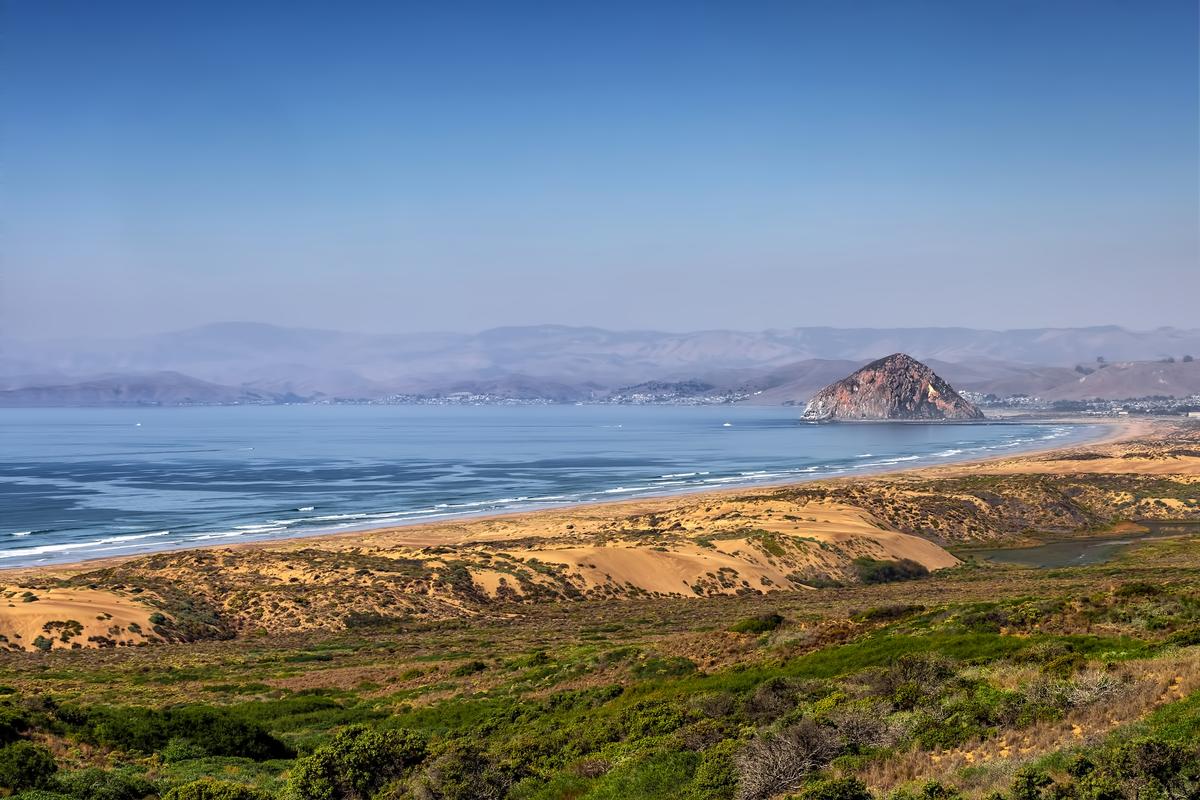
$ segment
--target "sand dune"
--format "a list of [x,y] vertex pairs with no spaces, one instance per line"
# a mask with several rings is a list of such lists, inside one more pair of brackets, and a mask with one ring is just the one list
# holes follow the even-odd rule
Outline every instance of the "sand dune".
[[[952,541],[1020,539],[1030,529],[1068,531],[1135,518],[1200,519],[1200,496],[1191,487],[1200,481],[1200,426],[1138,424],[1116,428],[1108,441],[978,463],[774,487],[728,490],[298,539],[200,549],[6,572],[8,602],[0,605],[0,643],[11,648],[58,647],[123,645],[245,635],[251,632],[338,628],[373,618],[439,618],[513,613],[511,603],[655,596],[691,598],[723,594],[750,594],[858,581],[855,559],[913,560],[933,571],[959,563],[942,545]],[[37,595],[37,601],[23,603],[25,591]],[[166,616],[153,628],[150,615]]]
[[75,588],[33,589],[9,585],[0,589],[0,646],[18,650],[136,645],[155,639],[149,617],[153,610],[131,598],[115,592]]

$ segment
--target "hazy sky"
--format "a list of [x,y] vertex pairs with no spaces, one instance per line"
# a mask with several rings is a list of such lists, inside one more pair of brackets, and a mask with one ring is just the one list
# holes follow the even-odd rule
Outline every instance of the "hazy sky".
[[556,323],[667,329],[959,324],[986,327],[1099,324],[1200,326],[1197,3],[1193,0],[864,2],[588,3],[151,2],[30,0],[3,4],[0,77],[0,334],[31,336],[134,333],[239,319],[373,331],[476,330],[499,324]]

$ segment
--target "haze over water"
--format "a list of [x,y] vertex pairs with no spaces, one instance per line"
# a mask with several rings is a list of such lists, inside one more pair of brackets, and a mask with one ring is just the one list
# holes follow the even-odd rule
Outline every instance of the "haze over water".
[[69,561],[206,544],[220,544],[439,519],[456,516],[808,478],[969,459],[1089,438],[1099,426],[1077,425],[978,424],[812,425],[799,422],[795,408],[563,406],[487,407],[405,406],[277,406],[152,409],[14,409],[0,417],[0,567]]

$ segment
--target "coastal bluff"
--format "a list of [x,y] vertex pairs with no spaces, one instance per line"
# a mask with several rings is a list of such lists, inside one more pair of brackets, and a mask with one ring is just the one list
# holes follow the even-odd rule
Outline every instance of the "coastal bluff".
[[985,418],[983,413],[973,404],[963,398],[928,366],[904,353],[896,353],[870,363],[846,377],[823,388],[808,402],[802,418],[811,421],[851,420],[856,421],[910,420],[977,420]]

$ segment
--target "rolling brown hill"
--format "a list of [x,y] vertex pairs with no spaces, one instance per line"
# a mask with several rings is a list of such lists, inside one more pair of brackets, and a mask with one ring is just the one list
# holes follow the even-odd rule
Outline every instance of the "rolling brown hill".
[[1185,397],[1200,393],[1200,361],[1167,363],[1161,362],[1131,362],[1113,363],[1086,375],[1075,374],[1071,380],[1050,389],[1039,395],[1050,400],[1079,400],[1097,398],[1118,400],[1151,396],[1164,396]]

